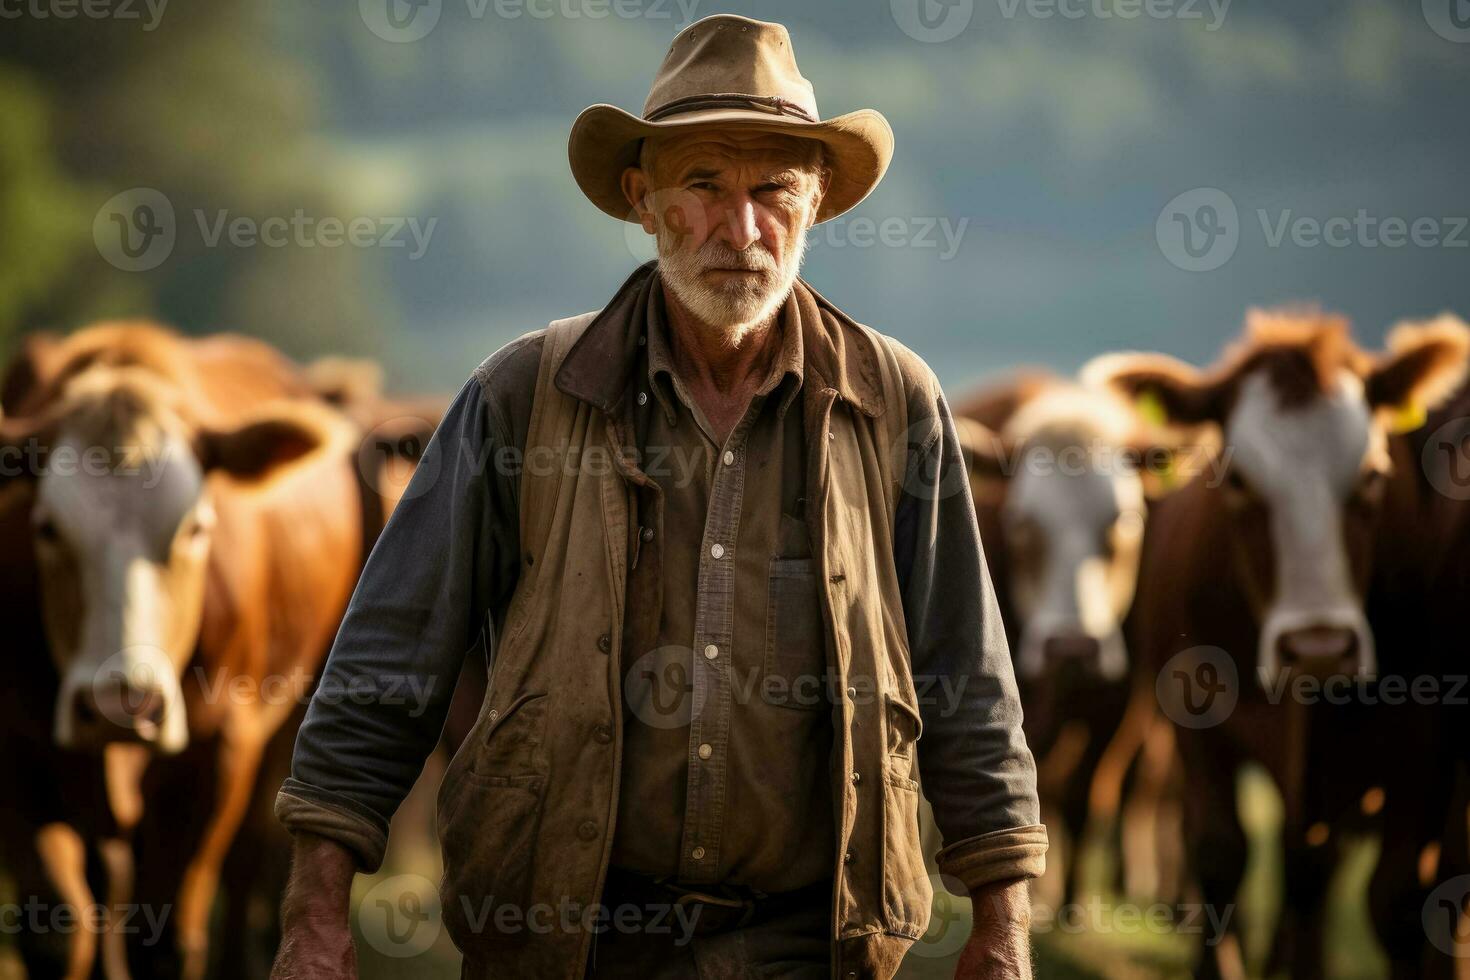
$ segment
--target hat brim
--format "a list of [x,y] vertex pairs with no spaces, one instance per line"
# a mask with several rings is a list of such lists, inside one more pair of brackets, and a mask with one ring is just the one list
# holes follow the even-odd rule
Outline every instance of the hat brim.
[[640,141],[646,137],[700,129],[722,129],[776,133],[817,140],[825,146],[825,162],[833,174],[817,214],[818,223],[836,217],[860,203],[880,181],[892,157],[894,137],[887,120],[876,110],[863,109],[818,122],[756,110],[718,109],[690,112],[652,123],[614,106],[599,103],[584,110],[573,123],[568,148],[570,167],[579,187],[600,210],[624,221],[638,220],[621,187],[621,175],[628,166],[637,166]]

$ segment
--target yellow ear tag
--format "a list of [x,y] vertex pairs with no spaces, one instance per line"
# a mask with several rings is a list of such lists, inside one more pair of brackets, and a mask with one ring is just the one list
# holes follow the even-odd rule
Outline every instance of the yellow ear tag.
[[1167,413],[1162,401],[1155,392],[1148,389],[1139,392],[1135,398],[1134,407],[1140,418],[1150,425],[1160,427],[1166,426],[1168,422]]
[[1415,431],[1427,422],[1427,409],[1416,401],[1411,400],[1395,409],[1391,416],[1389,426],[1392,433],[1399,434]]

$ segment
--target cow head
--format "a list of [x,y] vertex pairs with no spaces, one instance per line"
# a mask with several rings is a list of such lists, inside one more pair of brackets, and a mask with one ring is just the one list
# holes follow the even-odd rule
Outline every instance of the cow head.
[[1131,396],[1148,395],[1174,420],[1218,426],[1223,452],[1206,478],[1214,503],[1230,522],[1231,554],[1218,557],[1231,564],[1258,618],[1257,668],[1262,684],[1273,684],[1285,667],[1312,673],[1373,676],[1377,669],[1374,641],[1361,602],[1371,561],[1372,528],[1390,475],[1387,435],[1407,419],[1422,423],[1423,412],[1450,393],[1464,375],[1470,330],[1448,315],[1432,323],[1400,326],[1389,335],[1386,352],[1372,356],[1354,345],[1345,319],[1313,312],[1250,312],[1246,336],[1216,367],[1204,372],[1160,354],[1108,354],[1089,365],[1085,375]]
[[47,643],[61,679],[55,710],[54,738],[63,747],[93,747],[112,741],[137,741],[169,753],[180,751],[189,739],[180,680],[197,642],[205,600],[212,535],[216,522],[214,473],[260,485],[323,445],[327,431],[305,406],[286,405],[225,428],[197,422],[185,397],[157,375],[139,367],[96,367],[71,378],[55,401],[33,416],[0,419],[0,480],[35,480],[32,531]]
[[1110,681],[1123,679],[1129,663],[1121,625],[1133,601],[1146,511],[1136,420],[1115,396],[1059,381],[1045,386],[1031,385],[997,433],[967,418],[958,422],[973,474],[1005,485],[999,511],[1007,589],[1018,624],[1017,670],[1023,678],[1033,679],[1066,664]]

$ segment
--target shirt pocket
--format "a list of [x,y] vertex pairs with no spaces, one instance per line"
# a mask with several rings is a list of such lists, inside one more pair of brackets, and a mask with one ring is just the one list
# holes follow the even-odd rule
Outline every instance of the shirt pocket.
[[788,558],[774,557],[769,565],[763,688],[764,700],[768,703],[794,709],[816,710],[827,708],[825,639],[818,588],[816,562],[811,558]]

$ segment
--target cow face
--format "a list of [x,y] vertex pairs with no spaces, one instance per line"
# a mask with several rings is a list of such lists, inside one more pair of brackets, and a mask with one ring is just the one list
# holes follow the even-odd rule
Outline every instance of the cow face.
[[321,444],[321,434],[290,413],[255,420],[226,432],[190,424],[185,409],[157,377],[135,368],[98,368],[76,377],[44,419],[20,431],[26,420],[11,420],[6,432],[13,459],[24,453],[38,463],[32,525],[47,642],[61,678],[55,709],[54,738],[64,748],[88,748],[114,741],[138,741],[170,754],[186,747],[188,735],[180,678],[196,646],[204,606],[217,497],[212,471],[251,481],[265,480]]
[[1075,668],[1110,681],[1123,679],[1129,662],[1121,626],[1134,597],[1145,517],[1145,498],[1130,439],[1134,422],[1111,397],[1060,383],[1027,400],[1009,420],[1000,436],[991,436],[975,423],[966,423],[972,456],[987,474],[1006,479],[1000,518],[1006,578],[1018,634],[1017,669],[1022,678],[1034,680],[1054,668]]
[[1470,331],[1447,318],[1432,324],[1400,327],[1390,335],[1388,352],[1374,358],[1352,345],[1345,321],[1333,316],[1251,313],[1247,338],[1220,366],[1206,373],[1157,355],[1111,355],[1092,364],[1088,374],[1131,394],[1150,393],[1179,421],[1214,423],[1223,433],[1223,452],[1209,481],[1217,512],[1230,522],[1231,566],[1258,617],[1257,669],[1263,685],[1274,685],[1285,667],[1321,675],[1373,676],[1377,669],[1374,640],[1363,611],[1362,598],[1370,566],[1372,530],[1391,469],[1385,440],[1398,419],[1417,416],[1453,389],[1463,375]]

